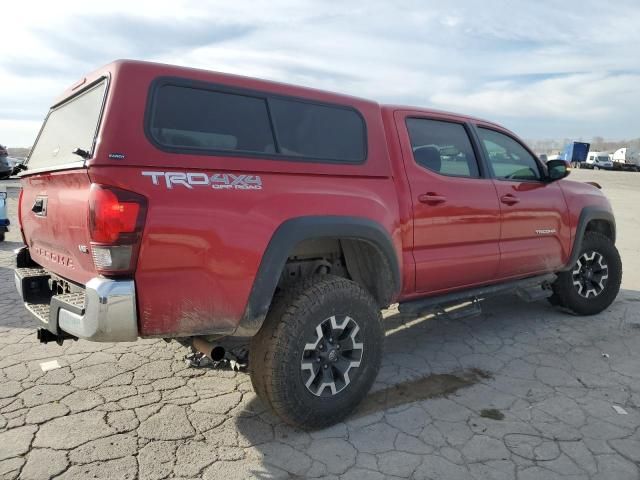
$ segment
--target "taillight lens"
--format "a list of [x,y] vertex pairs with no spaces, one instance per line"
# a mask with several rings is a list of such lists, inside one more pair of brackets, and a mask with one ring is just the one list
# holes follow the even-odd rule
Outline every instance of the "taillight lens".
[[134,271],[146,216],[147,202],[144,196],[128,191],[117,188],[93,184],[90,189],[89,202],[89,226],[91,238],[92,255],[95,267],[99,272],[107,274],[126,274]]

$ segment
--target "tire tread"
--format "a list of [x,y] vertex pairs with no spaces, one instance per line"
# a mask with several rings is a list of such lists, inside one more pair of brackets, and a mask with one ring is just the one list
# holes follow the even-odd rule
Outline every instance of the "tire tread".
[[[349,408],[330,417],[322,416],[311,410],[301,412],[292,383],[283,362],[284,357],[282,353],[299,341],[300,330],[307,315],[321,302],[335,292],[347,292],[352,301],[366,305],[372,314],[376,330],[383,336],[381,313],[372,296],[360,285],[348,279],[329,275],[310,277],[293,285],[278,295],[261,329],[251,342],[250,355],[250,370],[252,382],[257,395],[275,413],[288,423],[303,428],[317,428],[330,425],[348,414],[361,401],[360,394],[356,396]],[[373,369],[377,372],[381,358],[374,359]]]

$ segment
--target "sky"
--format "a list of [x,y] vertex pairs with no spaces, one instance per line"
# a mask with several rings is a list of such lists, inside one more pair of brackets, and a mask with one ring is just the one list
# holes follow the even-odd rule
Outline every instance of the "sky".
[[594,136],[616,139],[640,137],[640,6],[639,0],[584,1],[572,0],[504,1],[490,0],[423,1],[371,0],[360,2],[324,0],[213,1],[199,0],[90,2],[70,0],[40,1],[23,0],[3,3],[0,32],[0,143],[13,147],[30,147],[51,103],[64,89],[88,72],[117,58],[150,60],[264,78],[360,96],[382,102],[430,107],[479,116],[503,124],[525,138],[590,138]]

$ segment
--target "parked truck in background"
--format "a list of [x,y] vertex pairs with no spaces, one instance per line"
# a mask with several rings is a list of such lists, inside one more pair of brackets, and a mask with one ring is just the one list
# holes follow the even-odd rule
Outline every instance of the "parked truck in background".
[[18,216],[25,246],[17,252],[16,286],[26,307],[40,323],[39,337],[43,342],[82,338],[92,341],[134,341],[141,336],[177,340],[214,357],[237,336],[250,340],[249,369],[255,391],[265,404],[289,423],[304,428],[320,428],[343,420],[366,395],[380,368],[385,337],[381,309],[398,302],[400,311],[418,314],[508,291],[530,300],[544,298],[579,315],[597,314],[612,304],[620,288],[622,265],[615,243],[616,227],[610,203],[598,187],[564,179],[569,172],[564,161],[541,162],[520,138],[496,123],[467,116],[408,106],[381,105],[376,102],[323,91],[214,72],[134,61],[117,61],[81,79],[53,104],[22,173]]
[[580,164],[586,161],[587,157],[590,147],[590,143],[578,142],[569,142],[565,147],[560,157],[567,162],[574,168],[580,168]]
[[625,170],[640,171],[640,150],[627,147],[622,147],[624,148],[620,148],[614,152],[612,157],[614,168],[619,169]]

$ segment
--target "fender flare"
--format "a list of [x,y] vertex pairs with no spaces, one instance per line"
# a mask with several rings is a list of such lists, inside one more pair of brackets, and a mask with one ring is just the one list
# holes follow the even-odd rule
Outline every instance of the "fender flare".
[[252,336],[259,330],[266,317],[282,271],[290,253],[302,241],[319,238],[335,238],[363,240],[378,248],[389,264],[392,273],[394,295],[399,294],[401,287],[400,267],[390,234],[378,223],[366,218],[347,216],[305,216],[290,219],[281,224],[274,233],[264,253],[251,290],[244,314],[234,334],[236,336]]
[[589,222],[596,220],[601,220],[606,222],[610,225],[612,234],[612,240],[615,244],[616,238],[616,224],[614,215],[611,211],[603,210],[597,207],[588,206],[583,208],[580,214],[577,225],[571,255],[568,262],[565,266],[562,271],[568,271],[576,264],[580,253],[583,239]]

